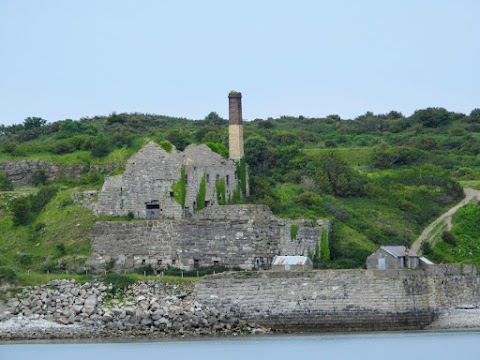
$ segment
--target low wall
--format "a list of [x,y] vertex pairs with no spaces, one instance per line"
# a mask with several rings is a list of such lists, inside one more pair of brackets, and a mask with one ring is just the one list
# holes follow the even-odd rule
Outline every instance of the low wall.
[[197,285],[195,297],[200,303],[233,312],[242,319],[283,331],[338,331],[403,330],[422,329],[433,321],[441,311],[464,304],[480,304],[480,279],[474,266],[436,266],[430,269],[414,270],[336,270],[282,273],[268,272],[253,272],[222,274],[206,278]]

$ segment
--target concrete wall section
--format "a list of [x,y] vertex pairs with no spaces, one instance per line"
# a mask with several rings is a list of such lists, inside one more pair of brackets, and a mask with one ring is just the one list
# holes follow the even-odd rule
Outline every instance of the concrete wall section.
[[480,300],[480,279],[475,268],[448,266],[425,270],[390,270],[382,271],[372,270],[316,271],[300,273],[251,272],[211,276],[197,284],[195,295],[198,301],[206,305],[233,311],[241,318],[280,330],[313,331],[388,330],[397,330],[420,329],[431,323],[440,311],[462,304],[478,304]]

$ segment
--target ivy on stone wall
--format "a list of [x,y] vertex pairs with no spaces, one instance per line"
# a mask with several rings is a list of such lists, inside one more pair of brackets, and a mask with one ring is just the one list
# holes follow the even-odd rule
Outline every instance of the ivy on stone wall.
[[243,157],[237,162],[236,167],[238,178],[238,182],[242,197],[247,195],[247,166],[246,162],[245,157]]
[[206,179],[205,174],[204,174],[201,179],[198,193],[196,199],[196,210],[200,210],[204,208],[205,207],[206,193]]
[[233,193],[230,199],[229,200],[229,204],[239,204],[241,203],[240,188],[238,187],[235,189],[234,189]]
[[321,259],[325,261],[329,261],[330,259],[330,253],[326,229],[323,229],[321,239],[320,247],[321,255]]
[[290,236],[292,241],[296,240],[299,228],[300,227],[296,224],[292,224],[290,228]]
[[181,169],[181,175],[180,180],[177,181],[172,184],[172,190],[174,193],[174,199],[181,205],[182,209],[185,208],[186,194],[186,188],[185,179],[186,179],[184,166],[182,166]]
[[225,205],[226,203],[226,193],[225,178],[224,180],[223,178],[218,181],[217,181],[215,185],[216,189],[217,203],[220,205]]
[[160,145],[167,153],[171,153],[173,146],[168,140],[165,140],[161,141],[157,144]]

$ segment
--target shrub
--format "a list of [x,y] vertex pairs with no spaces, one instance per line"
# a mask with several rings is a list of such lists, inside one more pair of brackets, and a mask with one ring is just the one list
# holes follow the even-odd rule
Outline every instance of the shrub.
[[115,273],[108,273],[108,274],[104,276],[103,281],[105,284],[109,284],[113,285],[110,291],[113,295],[114,294],[119,291],[122,291],[126,289],[131,285],[135,284],[135,280],[125,275],[123,275]]
[[13,190],[13,186],[11,182],[8,178],[4,172],[0,171],[0,191],[9,191]]
[[443,231],[441,236],[442,240],[451,245],[455,246],[457,245],[456,240],[453,234],[449,231]]
[[295,240],[296,240],[299,228],[300,227],[296,224],[292,224],[290,228],[290,236],[292,241]]
[[0,267],[0,283],[6,282],[10,283],[14,283],[16,280],[16,273],[13,269],[6,267]]
[[32,175],[32,181],[33,185],[37,187],[38,186],[44,185],[47,183],[48,179],[48,177],[44,169],[36,169]]

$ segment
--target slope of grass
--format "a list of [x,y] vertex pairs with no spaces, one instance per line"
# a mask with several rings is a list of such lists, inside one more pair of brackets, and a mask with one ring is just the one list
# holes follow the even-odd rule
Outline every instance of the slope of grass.
[[8,266],[26,270],[52,271],[73,268],[83,263],[91,251],[89,237],[92,231],[95,220],[94,214],[82,206],[73,204],[70,195],[75,189],[65,189],[58,192],[56,196],[49,202],[32,224],[14,227],[11,215],[7,212],[0,220],[0,265]]

